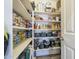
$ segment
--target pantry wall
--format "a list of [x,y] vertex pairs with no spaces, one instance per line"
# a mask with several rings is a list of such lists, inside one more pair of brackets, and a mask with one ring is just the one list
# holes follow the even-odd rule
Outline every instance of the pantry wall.
[[61,40],[60,42],[61,34],[61,4],[60,2],[62,1],[58,0],[33,0],[35,1],[31,0],[13,0],[13,25],[12,23],[13,27],[13,59],[61,59]]

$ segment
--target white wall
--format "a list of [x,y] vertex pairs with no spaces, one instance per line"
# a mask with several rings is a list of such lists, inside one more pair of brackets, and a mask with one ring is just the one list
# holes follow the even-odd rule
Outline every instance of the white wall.
[[5,8],[4,13],[4,30],[8,32],[10,36],[9,41],[8,50],[7,48],[6,54],[4,58],[7,59],[12,59],[12,0],[6,0],[4,1],[5,5],[4,3],[4,10]]

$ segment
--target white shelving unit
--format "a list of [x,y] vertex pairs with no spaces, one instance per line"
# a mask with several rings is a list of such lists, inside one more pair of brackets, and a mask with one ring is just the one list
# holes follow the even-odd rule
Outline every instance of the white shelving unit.
[[[23,19],[26,19],[30,21],[31,20],[32,22],[32,18],[31,15],[28,11],[28,9],[31,13],[32,11],[33,10],[30,2],[28,1],[30,0],[13,0],[13,11],[14,11],[21,16],[22,16]],[[31,41],[32,43],[32,38],[28,38],[22,42],[18,44],[17,45],[17,46],[13,48],[13,59],[17,59],[19,55],[23,52],[26,47],[27,49],[27,47],[30,43]],[[28,28],[17,26],[12,26],[13,28],[11,29],[16,30],[16,29],[19,30],[32,30],[32,28]]]
[[[60,54],[61,47],[50,47],[48,48],[41,49],[37,48],[36,50],[33,51],[36,53],[36,56],[42,56],[54,54]],[[50,16],[58,16],[59,15],[60,17],[61,13],[62,12],[54,12],[52,13],[46,12],[34,11],[34,15],[40,15],[38,14],[43,15],[45,15],[43,14]],[[57,21],[49,20],[35,20],[35,19],[34,17],[32,21],[35,22],[46,22],[50,23],[48,22],[55,23],[60,23],[61,25],[61,21]],[[53,30],[52,28],[50,29],[32,29],[35,31],[39,30],[38,31],[44,30],[43,31],[45,30],[48,31],[54,30],[52,31],[60,31],[62,29],[57,29]],[[45,38],[43,39],[47,38],[46,39],[49,38],[59,38],[61,37],[33,37],[35,39],[39,39],[40,40],[41,39],[42,41],[42,38]],[[33,43],[33,45],[34,45],[34,44]]]
[[21,43],[16,47],[13,49],[13,59],[16,59],[23,51],[29,44],[32,40],[32,38],[30,38],[25,41]]
[[28,30],[32,30],[32,28],[25,28],[25,27],[13,26],[13,29],[17,29]]
[[[35,21],[34,16],[37,12],[37,14],[47,14],[48,16],[55,15],[60,15],[60,12],[51,13],[45,12],[34,11],[33,12],[32,7],[29,1],[30,0],[13,0],[13,10],[23,17],[25,19],[31,20],[32,22],[32,28],[28,28],[16,26],[13,26],[13,29],[21,30],[19,29],[24,30],[32,30],[32,38],[30,38],[25,41],[21,43],[13,49],[13,59],[16,59],[23,51],[29,44],[32,40],[32,52],[37,51],[41,51],[39,50],[45,51],[43,50],[47,51],[51,50],[60,49],[60,47],[55,47],[51,48],[43,49],[34,50],[34,39],[37,38],[44,38],[42,37],[34,37],[34,31],[36,30],[40,31],[41,30],[48,30],[49,31],[54,29],[35,29],[33,28],[34,22],[48,22],[57,23],[61,23],[61,21],[56,21],[46,20],[48,21],[40,20],[36,20]],[[32,17],[31,16],[29,12],[27,10],[31,11],[32,13]],[[47,38],[59,38],[57,37],[44,37]],[[55,31],[62,30],[60,29],[55,29],[57,30],[53,30]],[[31,56],[33,57],[35,56]],[[36,58],[32,58],[34,59]],[[33,20],[32,18],[33,17]],[[51,54],[52,54],[52,53],[51,52]]]

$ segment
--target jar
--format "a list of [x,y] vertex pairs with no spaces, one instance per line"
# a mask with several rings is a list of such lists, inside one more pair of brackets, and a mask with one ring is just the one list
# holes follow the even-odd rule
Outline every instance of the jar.
[[35,33],[35,37],[40,37],[40,33]]
[[50,42],[45,40],[43,40],[44,48],[49,48],[49,46]]
[[52,47],[54,46],[55,41],[52,39],[49,40],[50,42],[49,46]]
[[59,21],[59,17],[56,17],[56,21]]
[[43,42],[40,42],[39,45],[39,49],[43,49],[44,47],[44,46]]
[[47,34],[48,37],[51,37],[52,35],[51,31],[50,33],[49,31]]
[[44,32],[42,32],[41,35],[41,37],[46,37],[46,33]]

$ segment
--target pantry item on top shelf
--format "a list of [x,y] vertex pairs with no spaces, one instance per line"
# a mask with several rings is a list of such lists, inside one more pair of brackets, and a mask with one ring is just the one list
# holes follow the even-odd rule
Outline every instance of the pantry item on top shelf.
[[38,4],[35,4],[35,11],[39,11]]
[[54,8],[53,7],[51,12],[55,12],[57,10]]
[[59,17],[56,17],[56,21],[59,21]]
[[52,19],[51,15],[50,17],[49,15],[48,20],[51,21]]
[[56,4],[57,10],[58,8],[58,11],[61,6],[61,2],[62,1],[58,0]]
[[52,17],[52,21],[56,21],[56,18],[54,17]]
[[33,0],[31,3],[33,10],[35,10],[35,2]]
[[51,12],[51,7],[46,7],[45,10],[45,12]]
[[39,1],[38,6],[38,11],[44,12],[45,10],[45,3],[41,1]]
[[45,11],[47,12],[51,12],[52,10],[52,3],[50,1],[46,3]]

